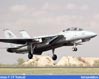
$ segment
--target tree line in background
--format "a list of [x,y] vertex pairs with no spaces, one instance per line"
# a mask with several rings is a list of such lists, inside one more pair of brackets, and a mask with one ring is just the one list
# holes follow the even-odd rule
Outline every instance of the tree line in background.
[[[22,58],[18,58],[17,63],[15,64],[4,64],[0,63],[0,67],[36,67],[36,66],[32,64],[33,65],[29,64],[28,66],[24,66],[23,63],[26,61]],[[96,61],[95,62],[93,67],[99,67],[99,60],[98,60]],[[71,65],[73,66],[68,66],[71,67],[79,67],[75,65]],[[66,64],[65,67],[68,67]],[[81,67],[82,67],[82,65],[78,66]],[[34,64],[35,64],[35,63],[34,62]],[[47,66],[46,65],[46,67],[47,67]]]

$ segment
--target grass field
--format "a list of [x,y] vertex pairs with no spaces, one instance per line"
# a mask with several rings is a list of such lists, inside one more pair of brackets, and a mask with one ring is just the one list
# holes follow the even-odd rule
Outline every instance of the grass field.
[[82,74],[92,74],[96,75],[99,74],[99,68],[0,68],[0,72],[1,76],[3,73],[4,75],[9,74],[14,74],[23,75],[21,74],[26,75],[65,75],[68,74],[66,75],[73,74],[71,75],[79,74],[77,75]]

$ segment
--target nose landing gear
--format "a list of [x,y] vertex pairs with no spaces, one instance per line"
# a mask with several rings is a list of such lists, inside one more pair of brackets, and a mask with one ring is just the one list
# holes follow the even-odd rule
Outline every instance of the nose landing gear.
[[73,51],[77,51],[78,50],[76,46],[77,46],[74,42],[74,47],[72,49]]
[[77,51],[78,50],[77,47],[73,47],[73,49],[72,47],[73,51]]

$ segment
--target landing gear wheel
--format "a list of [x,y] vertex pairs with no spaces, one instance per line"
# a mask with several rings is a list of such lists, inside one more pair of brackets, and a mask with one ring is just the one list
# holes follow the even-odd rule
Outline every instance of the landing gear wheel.
[[32,59],[33,55],[32,54],[28,54],[28,58],[31,59]]
[[57,59],[57,55],[55,53],[52,57],[53,60],[56,60]]
[[75,47],[73,47],[73,51],[76,51],[79,50]]

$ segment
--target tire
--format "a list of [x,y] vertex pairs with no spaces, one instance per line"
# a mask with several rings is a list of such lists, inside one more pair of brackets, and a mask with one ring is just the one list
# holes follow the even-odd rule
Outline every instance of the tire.
[[73,49],[73,51],[77,51],[78,50],[75,46]]
[[31,59],[33,58],[33,55],[32,54],[28,54],[28,58]]
[[52,57],[53,60],[56,60],[57,59],[57,55],[54,54]]

